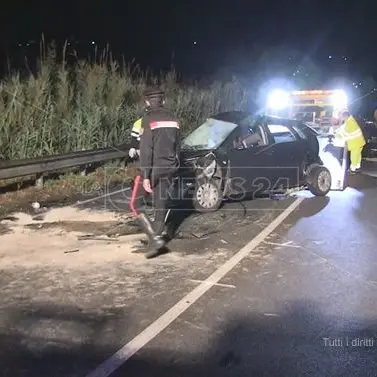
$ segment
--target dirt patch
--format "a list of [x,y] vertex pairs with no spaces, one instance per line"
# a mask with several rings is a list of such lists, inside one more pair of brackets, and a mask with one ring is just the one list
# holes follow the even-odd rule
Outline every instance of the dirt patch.
[[44,210],[39,210],[32,213],[27,213],[21,212],[15,213],[11,216],[6,216],[1,219],[1,223],[8,223],[16,226],[32,224],[38,221],[41,223],[52,223],[69,222],[73,223],[84,222],[92,222],[96,223],[111,222],[119,222],[121,218],[120,214],[108,211],[102,211],[86,209],[81,209],[69,206],[68,207],[58,208],[52,208]]
[[[112,263],[125,265],[129,264],[133,270],[137,264],[139,272],[149,266],[175,265],[179,259],[184,265],[193,263],[193,259],[198,260],[205,260],[210,257],[213,252],[232,242],[222,239],[233,229],[242,229],[262,218],[262,214],[252,212],[252,219],[247,216],[243,208],[236,203],[214,213],[189,215],[179,211],[174,215],[179,217],[188,215],[180,226],[178,233],[167,247],[173,252],[152,260],[146,260],[142,253],[136,252],[146,248],[141,242],[145,237],[136,226],[131,224],[131,214],[126,219],[124,213],[106,210],[85,209],[74,206],[44,210],[38,210],[31,213],[16,213],[0,222],[5,233],[0,238],[3,246],[0,250],[0,262],[3,269],[7,269],[19,266],[26,267],[32,266],[84,270],[88,271],[88,267],[96,269],[106,264]],[[219,258],[218,251],[213,256]]]
[[[2,247],[0,251],[0,263],[3,269],[19,266],[26,267],[46,267],[76,269],[82,270],[112,262],[132,265],[142,269],[151,264],[155,266],[176,263],[177,259],[185,259],[188,264],[192,258],[203,258],[207,252],[202,246],[202,238],[196,234],[205,222],[211,221],[212,227],[217,228],[218,222],[225,222],[221,213],[204,216],[193,216],[184,228],[193,228],[195,235],[185,233],[183,240],[177,236],[173,246],[175,250],[181,252],[175,255],[170,253],[150,262],[139,251],[145,248],[146,237],[132,222],[132,216],[106,210],[81,209],[71,206],[30,213],[19,212],[0,220],[1,228],[5,230],[1,236]],[[192,251],[189,255],[180,254],[187,248],[194,248],[195,239],[200,252]],[[205,233],[209,231],[205,226],[200,233]]]
[[[138,234],[138,230],[120,222],[120,215],[109,211],[82,210],[72,207],[54,208],[38,217],[37,221],[33,215],[25,213],[16,213],[11,217],[7,217],[0,222],[1,241],[3,246],[0,252],[0,262],[3,268],[20,264],[24,266],[53,264],[57,266],[62,265],[81,268],[85,265],[117,260],[130,260],[141,259],[140,255],[132,253],[132,248],[139,243],[144,235]],[[108,233],[115,229],[117,233],[109,237]],[[123,230],[123,237],[114,238],[121,235]]]
[[106,234],[111,231],[114,227],[118,226],[118,222],[99,222],[81,221],[83,222],[75,221],[61,221],[59,222],[52,222],[34,223],[26,225],[28,228],[36,230],[44,228],[44,230],[51,229],[59,229],[63,230],[67,232],[76,232],[85,233],[93,235],[101,235]]

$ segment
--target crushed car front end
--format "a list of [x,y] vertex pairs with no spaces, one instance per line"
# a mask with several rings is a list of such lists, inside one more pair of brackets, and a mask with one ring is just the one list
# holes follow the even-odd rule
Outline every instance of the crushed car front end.
[[[201,206],[206,206],[203,202],[209,202],[207,206],[208,210],[217,207],[217,202],[222,199],[223,195],[225,170],[223,164],[219,164],[219,153],[215,150],[202,150],[200,151],[182,151],[180,157],[181,165],[178,173],[175,178],[174,184],[172,190],[172,204],[175,206],[179,205],[184,206],[187,201],[189,205],[193,204],[196,208],[196,200],[202,201]],[[212,199],[204,196],[210,195],[210,192],[205,192],[205,186],[211,191],[213,182],[216,182],[216,188],[219,192]],[[196,209],[202,210],[200,207]]]

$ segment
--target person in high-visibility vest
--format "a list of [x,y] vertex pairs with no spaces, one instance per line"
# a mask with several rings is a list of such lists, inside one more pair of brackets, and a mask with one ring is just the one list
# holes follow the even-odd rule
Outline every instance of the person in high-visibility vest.
[[142,118],[140,118],[134,122],[131,132],[131,143],[129,151],[129,157],[133,159],[137,157],[140,153],[139,149],[141,129],[142,123]]
[[348,110],[342,112],[341,118],[344,123],[341,126],[336,133],[336,137],[341,138],[346,142],[347,148],[350,153],[350,158],[351,162],[350,169],[353,173],[361,168],[362,154],[362,150],[366,143],[363,133],[359,125],[354,117],[350,113]]

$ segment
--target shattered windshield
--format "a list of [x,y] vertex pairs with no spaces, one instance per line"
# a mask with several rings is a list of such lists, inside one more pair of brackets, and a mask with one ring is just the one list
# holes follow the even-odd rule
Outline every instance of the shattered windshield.
[[192,132],[183,140],[182,145],[182,149],[194,149],[198,150],[203,149],[215,149],[219,147],[225,140],[228,136],[237,126],[237,124],[209,118],[199,127]]

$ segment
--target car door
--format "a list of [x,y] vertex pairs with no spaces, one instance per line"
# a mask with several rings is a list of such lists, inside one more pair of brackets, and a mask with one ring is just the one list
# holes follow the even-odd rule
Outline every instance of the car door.
[[270,142],[270,158],[272,159],[271,178],[271,185],[273,189],[276,189],[295,186],[299,184],[300,180],[300,170],[302,163],[302,156],[303,146],[302,141],[297,133],[292,128],[288,120],[269,118],[267,118],[265,124],[266,132],[268,133]]
[[[271,183],[271,168],[273,165],[272,155],[268,149],[268,140],[261,123],[240,126],[232,136],[231,134],[230,144],[228,148],[228,155],[230,166],[230,174],[232,181],[232,191],[238,194],[249,192],[248,193],[252,192],[256,195],[265,191],[268,191]],[[258,144],[254,142],[257,134],[260,139]]]
[[317,136],[314,131],[307,127],[303,122],[291,120],[293,121],[290,121],[292,130],[297,136],[297,149],[295,149],[296,157],[301,170],[300,169],[301,178],[303,178],[304,169],[306,164],[318,161],[319,148]]

